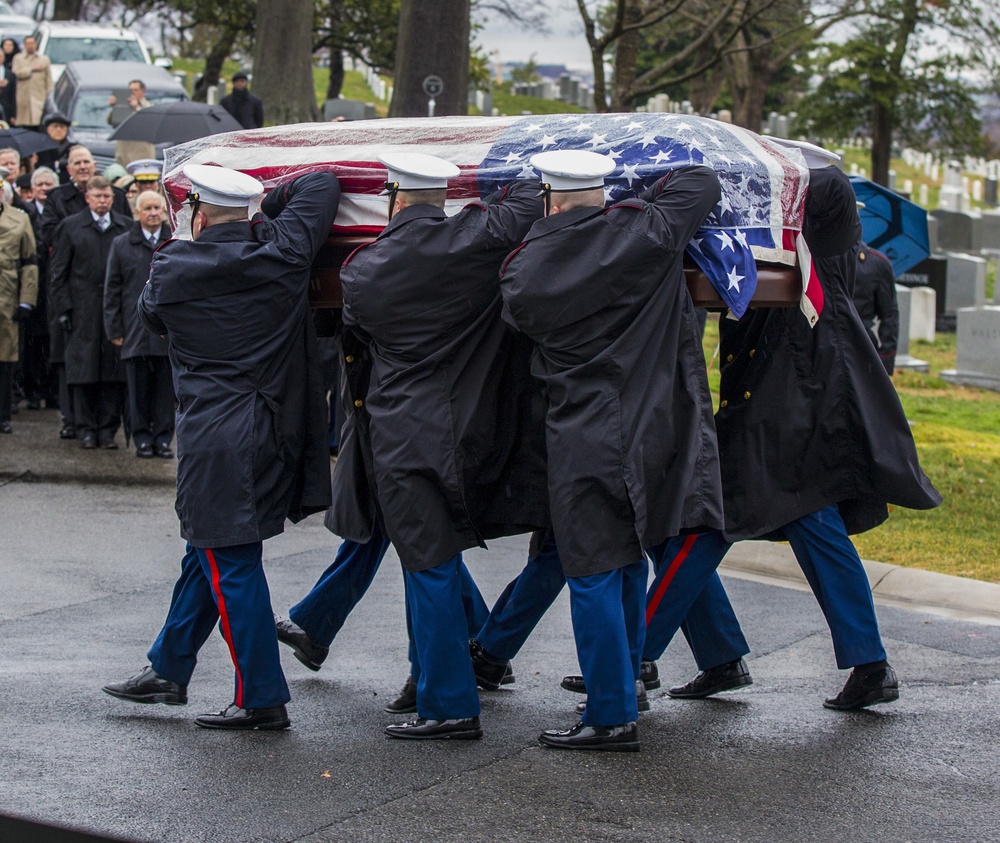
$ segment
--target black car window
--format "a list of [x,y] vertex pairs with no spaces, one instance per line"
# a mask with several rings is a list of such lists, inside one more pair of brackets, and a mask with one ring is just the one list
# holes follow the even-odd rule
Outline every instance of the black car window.
[[[111,110],[107,102],[113,91],[109,88],[101,90],[89,90],[80,94],[78,98],[71,118],[77,128],[92,129],[105,129],[110,132],[113,128],[109,125],[108,118]],[[147,98],[152,105],[159,102],[176,101],[183,99],[183,94],[176,92],[169,92],[147,91]]]

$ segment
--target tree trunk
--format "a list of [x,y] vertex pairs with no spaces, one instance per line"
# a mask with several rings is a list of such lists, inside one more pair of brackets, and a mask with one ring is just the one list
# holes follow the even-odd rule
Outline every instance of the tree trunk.
[[52,16],[51,20],[80,20],[82,15],[84,0],[54,0],[54,4]]
[[193,100],[206,103],[208,88],[219,84],[223,64],[232,51],[233,45],[241,31],[234,29],[224,29],[220,33],[206,57],[204,70],[192,94]]
[[[628,112],[634,109],[633,85],[636,77],[636,65],[640,41],[640,33],[637,29],[623,32],[617,41],[615,51],[614,74],[610,110],[616,112]],[[625,26],[633,25],[642,19],[642,11],[637,0],[626,0],[623,22]]]
[[345,77],[344,64],[344,54],[342,49],[338,48],[330,48],[330,59],[329,76],[326,99],[336,99],[339,97],[343,87]]
[[284,0],[258,0],[256,23],[257,42],[255,51],[253,92],[263,101],[266,123],[277,125],[317,121],[319,117],[312,72],[312,40],[313,4],[300,1],[289,3]]
[[432,3],[421,0],[401,0],[393,95],[389,111],[391,117],[428,116],[430,95],[423,88],[428,77],[439,77],[444,87],[433,95],[435,115],[464,115],[468,113],[470,14],[470,0],[436,0]]
[[877,102],[873,104],[871,132],[872,145],[871,154],[871,180],[880,185],[888,186],[888,173],[890,165],[893,124],[890,109],[881,103]]

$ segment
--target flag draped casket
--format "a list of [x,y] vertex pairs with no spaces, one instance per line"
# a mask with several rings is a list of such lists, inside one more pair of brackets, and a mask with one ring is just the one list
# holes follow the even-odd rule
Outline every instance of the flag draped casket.
[[328,243],[315,262],[310,300],[316,306],[340,306],[339,265],[352,249],[378,235],[386,221],[386,197],[380,196],[387,174],[377,155],[389,151],[423,151],[458,164],[462,174],[449,186],[447,210],[452,211],[516,178],[539,178],[528,162],[533,153],[556,149],[586,149],[612,156],[618,165],[605,184],[608,201],[626,199],[677,166],[703,162],[717,170],[723,197],[687,249],[687,280],[696,304],[729,308],[739,317],[748,306],[800,305],[812,322],[816,314],[808,287],[809,272],[798,273],[796,253],[803,256],[801,231],[808,172],[801,154],[740,128],[709,119],[675,114],[575,114],[488,118],[460,117],[379,120],[286,126],[210,136],[167,150],[165,184],[175,227],[182,237],[187,229],[187,210],[181,205],[190,186],[180,170],[187,163],[215,164],[238,169],[259,179],[267,189],[295,175],[316,170],[332,170],[339,178],[343,189],[339,212]]

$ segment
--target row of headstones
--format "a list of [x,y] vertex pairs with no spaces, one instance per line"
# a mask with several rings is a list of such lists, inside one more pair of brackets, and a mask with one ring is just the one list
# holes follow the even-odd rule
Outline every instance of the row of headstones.
[[563,74],[556,80],[543,78],[536,82],[516,83],[513,87],[513,94],[521,96],[528,96],[555,101],[560,101],[586,109],[593,109],[593,90],[587,85],[578,79],[567,74]]
[[[943,248],[896,280],[900,312],[900,334],[897,359],[900,368],[927,368],[909,355],[909,339],[933,339],[932,325],[956,331],[956,368],[940,373],[943,379],[954,383],[1000,390],[1000,308],[995,291],[993,302],[986,299],[987,260],[1000,256],[1000,214],[970,215],[936,210],[928,217],[932,248]],[[988,257],[949,250],[958,248],[985,253]]]

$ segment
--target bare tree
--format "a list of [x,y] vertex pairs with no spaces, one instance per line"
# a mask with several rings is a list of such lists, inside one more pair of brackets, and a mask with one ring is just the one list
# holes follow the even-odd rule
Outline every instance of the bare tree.
[[470,0],[436,0],[432,3],[421,0],[401,0],[393,95],[389,116],[427,116],[430,95],[423,89],[427,77],[437,77],[444,84],[439,92],[434,91],[434,113],[438,115],[468,114],[468,93],[470,50]]
[[258,0],[256,22],[257,39],[254,66],[254,93],[263,100],[265,114],[269,122],[280,124],[315,121],[319,118],[312,73],[312,33],[314,9],[312,3],[289,3],[284,0]]
[[760,7],[754,6],[751,0],[720,0],[711,4],[711,11],[701,19],[690,40],[677,51],[662,58],[642,73],[637,73],[635,65],[640,33],[647,28],[676,21],[683,24],[685,7],[696,0],[615,0],[610,6],[601,3],[599,9],[590,10],[587,0],[576,0],[591,53],[594,75],[595,110],[608,112],[608,85],[605,70],[608,52],[615,51],[615,74],[610,100],[610,111],[631,110],[636,99],[656,93],[668,87],[699,77],[720,61],[722,51],[730,44],[741,26],[776,0],[758,0]]

